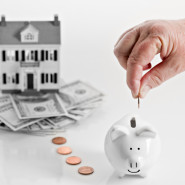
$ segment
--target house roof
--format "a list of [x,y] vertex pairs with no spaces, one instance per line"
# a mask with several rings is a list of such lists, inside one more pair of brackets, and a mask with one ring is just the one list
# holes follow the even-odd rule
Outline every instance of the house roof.
[[6,21],[6,25],[2,26],[1,24],[0,27],[0,45],[19,45],[19,44],[23,45],[30,44],[28,45],[35,44],[47,44],[59,44],[61,43],[60,36],[60,21],[58,25],[54,25],[54,22],[52,21],[33,21],[29,22],[29,24],[36,28],[39,32],[39,42],[37,43],[22,43],[20,39],[20,33],[28,26],[28,22],[24,21]]
[[39,33],[39,30],[35,28],[32,24],[29,23],[20,33],[20,34],[24,34],[31,31],[32,34],[34,32],[35,34],[35,32],[38,33]]

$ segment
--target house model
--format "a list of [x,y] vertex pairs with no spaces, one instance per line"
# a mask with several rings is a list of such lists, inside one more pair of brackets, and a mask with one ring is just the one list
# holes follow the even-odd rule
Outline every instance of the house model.
[[6,21],[5,16],[2,15],[0,25],[0,88],[3,92],[20,91],[24,92],[31,91],[58,91],[60,82],[59,84],[60,56],[60,48],[61,44],[60,37],[60,21],[58,20],[58,16],[54,16],[54,21],[33,21],[29,22],[21,21]]

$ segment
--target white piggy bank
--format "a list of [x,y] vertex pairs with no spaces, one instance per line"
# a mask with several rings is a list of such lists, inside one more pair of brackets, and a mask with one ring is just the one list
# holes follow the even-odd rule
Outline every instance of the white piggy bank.
[[157,133],[146,121],[142,120],[139,115],[127,115],[112,126],[108,132],[105,139],[105,152],[109,161],[118,173],[119,177],[123,177],[125,175],[139,175],[145,177],[150,169],[157,160],[159,156],[160,152],[160,141],[159,137]]

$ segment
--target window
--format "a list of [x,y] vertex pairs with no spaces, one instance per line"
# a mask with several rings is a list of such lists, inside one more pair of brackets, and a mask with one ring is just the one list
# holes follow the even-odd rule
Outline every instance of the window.
[[6,52],[6,59],[7,61],[11,61],[11,57],[12,59],[11,55],[11,51],[9,50],[7,51]]
[[54,59],[54,51],[52,50],[50,50],[49,55],[49,60],[53,61]]
[[19,61],[19,51],[17,49],[15,52],[15,61]]
[[42,73],[41,76],[41,82],[43,85],[45,81],[44,77],[44,73]]
[[53,83],[53,74],[50,74],[50,82]]
[[16,73],[16,84],[19,84],[19,73]]
[[11,52],[11,60],[14,61],[15,61],[15,51],[13,49]]
[[57,54],[57,50],[54,50],[54,61],[55,61],[59,60],[56,58],[58,58]]
[[4,61],[5,63],[6,59],[6,51],[4,49],[2,52],[2,61]]
[[48,83],[48,74],[46,74],[46,83]]
[[31,51],[31,60],[35,60],[34,53],[34,51]]
[[57,83],[57,73],[54,73],[54,83]]
[[25,60],[28,61],[29,59],[29,50],[26,50],[25,53]]
[[48,56],[48,51],[45,51],[45,58],[47,61],[49,57]]
[[25,51],[23,50],[21,51],[22,57],[22,61],[25,61]]
[[15,83],[15,80],[13,76],[12,79],[12,83]]
[[3,84],[6,84],[7,82],[6,75],[7,74],[3,73]]
[[26,34],[28,35],[25,35],[25,40],[34,40],[34,36],[30,33]]

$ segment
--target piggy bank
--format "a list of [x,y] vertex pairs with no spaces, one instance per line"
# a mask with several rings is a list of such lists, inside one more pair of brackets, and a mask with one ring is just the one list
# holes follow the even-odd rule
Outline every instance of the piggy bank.
[[147,176],[149,170],[156,162],[159,156],[161,147],[160,140],[158,134],[150,124],[145,121],[138,115],[133,115],[129,114],[124,117],[113,125],[109,130],[106,136],[105,141],[105,152],[108,159],[117,172],[120,178],[126,175],[139,175],[143,177]]

